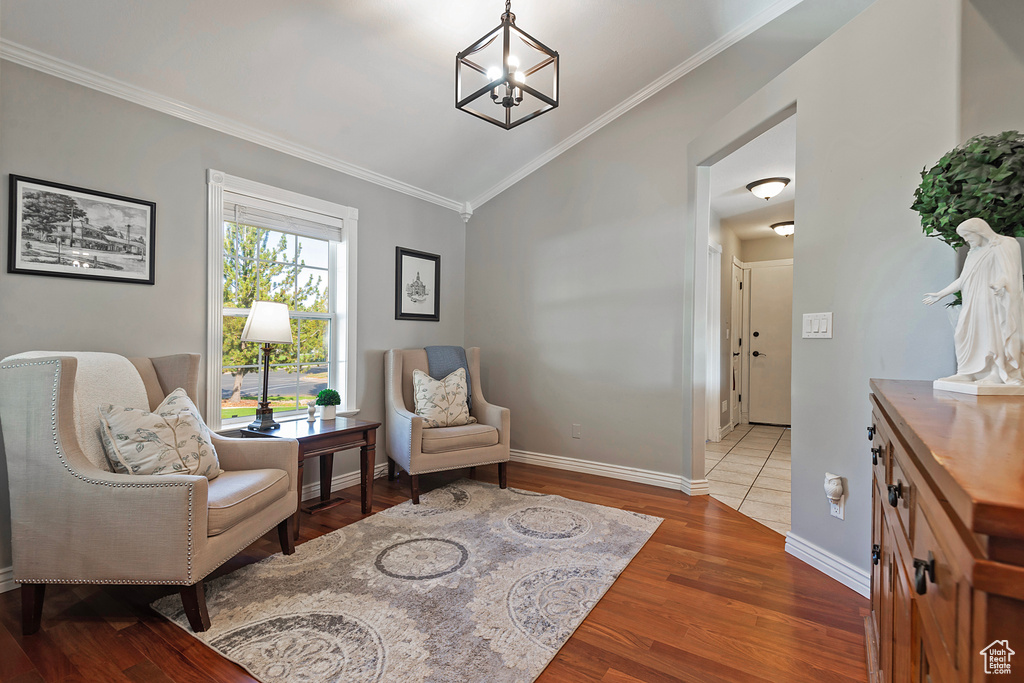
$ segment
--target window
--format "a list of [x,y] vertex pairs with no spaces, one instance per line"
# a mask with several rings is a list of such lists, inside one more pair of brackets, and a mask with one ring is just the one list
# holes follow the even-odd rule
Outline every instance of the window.
[[210,250],[216,257],[210,259],[211,304],[207,404],[207,421],[211,428],[238,427],[251,421],[263,387],[261,346],[239,341],[252,301],[265,300],[285,303],[290,310],[293,344],[273,345],[267,393],[276,418],[305,415],[305,403],[326,387],[336,389],[342,397],[341,413],[354,414],[357,410],[354,399],[355,380],[354,327],[355,286],[355,242],[357,215],[353,209],[210,171]]

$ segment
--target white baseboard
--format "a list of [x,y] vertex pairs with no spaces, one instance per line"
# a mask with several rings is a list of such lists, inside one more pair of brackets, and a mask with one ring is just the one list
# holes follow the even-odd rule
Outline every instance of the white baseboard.
[[620,465],[603,463],[561,456],[512,449],[509,457],[513,461],[570,471],[586,473],[622,480],[652,485],[681,491],[689,495],[704,495],[710,492],[707,479],[691,480],[682,476]]
[[[332,492],[345,488],[360,484],[360,471],[356,470],[334,476],[332,480],[332,484],[331,488]],[[305,501],[314,498],[319,497],[320,489],[319,481],[313,483],[305,484],[302,489],[302,500]],[[374,470],[374,479],[379,478],[385,475],[387,471],[387,464],[386,463],[376,464]]]
[[13,566],[9,566],[4,568],[0,568],[0,593],[11,591],[21,586],[13,580]]
[[680,490],[688,495],[694,496],[711,494],[708,480],[704,478],[700,479],[692,480],[685,477],[680,477],[682,481]]
[[865,597],[870,597],[870,573],[863,570],[838,557],[814,544],[790,532],[787,534],[785,547],[787,552]]
[[727,425],[720,428],[719,440],[721,440],[735,429],[735,425],[731,422]]

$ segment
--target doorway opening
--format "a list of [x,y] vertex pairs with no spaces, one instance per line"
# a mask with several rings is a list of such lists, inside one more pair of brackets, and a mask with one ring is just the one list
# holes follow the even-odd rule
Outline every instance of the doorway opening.
[[[779,235],[771,225],[794,220],[796,196],[796,116],[791,116],[710,166],[708,178],[710,252],[719,249],[720,269],[708,263],[707,356],[708,373],[706,419],[705,470],[711,496],[784,535],[790,528],[791,359],[793,324],[792,294],[794,236]],[[763,178],[785,178],[790,182],[766,200],[753,194],[746,185]]]

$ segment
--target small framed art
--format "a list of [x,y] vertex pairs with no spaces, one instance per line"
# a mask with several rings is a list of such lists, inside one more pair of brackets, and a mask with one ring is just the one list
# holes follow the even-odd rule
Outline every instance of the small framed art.
[[414,320],[439,321],[440,259],[439,255],[396,247],[396,303],[395,318],[399,320]]
[[154,246],[155,242],[156,206],[153,202],[13,175],[10,175],[8,272],[143,284],[153,284],[155,280]]

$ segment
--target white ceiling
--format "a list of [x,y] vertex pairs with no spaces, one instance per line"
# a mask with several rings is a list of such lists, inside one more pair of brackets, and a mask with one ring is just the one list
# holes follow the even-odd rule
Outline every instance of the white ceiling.
[[[710,183],[711,207],[721,220],[723,228],[732,230],[740,240],[756,239],[776,235],[769,225],[794,218],[796,189],[796,116],[792,116],[764,133],[712,166]],[[786,177],[792,180],[780,194],[766,201],[753,195],[745,186],[752,182],[769,177]]]
[[[390,178],[442,205],[484,200],[590,129],[595,122],[667,75],[675,77],[803,0],[561,0],[513,0],[518,26],[561,53],[560,108],[509,132],[454,109],[454,55],[499,23],[502,0],[440,0],[430,3],[413,0],[89,0],[4,0],[0,12],[4,56],[67,77],[68,72],[96,87],[285,150],[304,148],[303,156],[343,170],[348,167],[385,185]],[[820,24],[846,18],[868,0],[830,0],[817,18]]]

